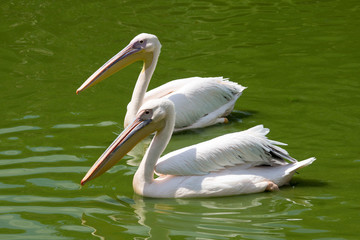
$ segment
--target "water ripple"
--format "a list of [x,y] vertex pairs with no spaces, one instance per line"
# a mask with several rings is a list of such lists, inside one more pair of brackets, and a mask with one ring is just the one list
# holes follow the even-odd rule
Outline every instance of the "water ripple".
[[24,187],[24,185],[14,184],[7,184],[0,182],[0,189],[4,189],[19,188]]
[[1,235],[3,239],[60,239],[64,239],[64,237],[56,236],[56,231],[43,224],[37,220],[31,220],[24,218],[19,214],[7,214],[0,216],[0,224],[3,229],[7,229],[7,234]]
[[107,204],[116,205],[114,206],[122,207],[123,205],[118,202],[111,201],[113,200],[107,196],[90,197],[53,197],[45,196],[47,197],[32,195],[1,195],[0,197],[0,201],[5,201],[13,203],[31,203],[32,205],[36,205],[39,203],[52,203],[57,202],[55,203],[77,202],[84,202],[95,201]]
[[53,147],[45,146],[31,147],[27,146],[26,148],[32,151],[33,152],[42,152],[55,151],[59,151],[64,149],[61,147]]
[[68,215],[77,218],[81,218],[83,214],[90,214],[88,215],[97,214],[113,214],[118,212],[113,210],[108,210],[101,208],[90,208],[74,206],[73,207],[69,206],[60,207],[52,206],[34,206],[36,205],[30,206],[25,205],[23,206],[0,206],[0,213],[4,214],[7,213],[21,213],[25,212],[30,213],[52,215],[56,214],[63,215]]
[[16,126],[18,127],[4,128],[0,129],[0,134],[12,133],[17,132],[33,130],[38,130],[42,128],[35,126]]
[[[18,155],[19,155],[23,152],[19,150],[7,150],[5,151],[1,151],[0,154],[3,155],[11,156]],[[1,162],[0,164],[1,166]]]
[[2,165],[6,165],[17,164],[35,162],[39,163],[48,162],[54,162],[65,161],[80,162],[85,160],[85,159],[77,157],[73,155],[47,155],[45,156],[34,156],[25,158],[17,159],[0,159],[0,166]]
[[71,128],[77,128],[85,126],[86,127],[91,126],[104,127],[113,125],[117,125],[118,124],[117,122],[109,121],[105,121],[95,124],[58,124],[53,126],[52,128],[58,128],[62,129]]
[[[133,216],[123,212],[112,214],[108,217],[115,223],[110,223],[106,226],[119,225],[125,229],[128,234],[153,237],[156,239],[167,239],[168,234],[190,238],[219,239],[237,238],[240,237],[250,239],[284,239],[285,235],[281,232],[284,228],[295,229],[301,228],[300,225],[291,224],[295,220],[288,220],[288,214],[292,212],[300,215],[302,209],[306,209],[301,204],[297,205],[292,204],[295,200],[291,202],[284,198],[273,195],[260,195],[256,196],[245,196],[229,198],[199,200],[175,199],[148,199],[137,196],[134,199],[124,200],[124,197],[117,197],[122,204],[128,205],[133,209],[138,219],[133,219]],[[99,225],[91,225],[87,216],[87,225],[93,227],[98,233],[105,232]],[[264,210],[267,213],[273,212],[271,214],[264,214]],[[139,223],[143,228],[138,225]]]
[[55,180],[47,178],[31,178],[33,179],[28,179],[27,182],[29,182],[36,186],[43,187],[49,187],[53,189],[59,189],[74,190],[78,190],[79,188],[79,184],[77,184],[71,181],[67,180]]
[[26,115],[21,118],[16,118],[12,120],[22,120],[31,119],[35,119],[41,117],[38,115]]
[[[290,200],[270,193],[269,195],[245,196],[216,199],[193,200],[185,199],[148,199],[137,196],[133,199],[128,200],[124,200],[124,197],[118,197],[118,200],[134,209],[134,213],[138,216],[138,220],[133,220],[125,213],[119,213],[109,216],[115,223],[123,227],[130,234],[146,236],[152,236],[156,235],[156,239],[166,239],[166,235],[168,234],[193,238],[218,239],[238,238],[239,237],[250,239],[284,239],[283,229],[286,228],[293,230],[300,229],[301,225],[292,224],[296,221],[302,221],[302,219],[289,218],[289,216],[299,216],[302,212],[307,210],[300,199],[300,204],[292,204],[299,201],[295,199]],[[97,226],[93,225],[91,226],[99,232],[103,230]],[[139,228],[138,223],[145,228]],[[167,231],[163,231],[160,229],[166,229]]]
[[0,172],[0,176],[3,177],[15,177],[29,175],[47,173],[45,174],[54,173],[59,173],[57,174],[64,173],[73,173],[86,172],[88,169],[88,167],[82,167],[70,166],[72,167],[67,166],[65,167],[49,167],[29,168],[23,168],[5,169],[1,169]]

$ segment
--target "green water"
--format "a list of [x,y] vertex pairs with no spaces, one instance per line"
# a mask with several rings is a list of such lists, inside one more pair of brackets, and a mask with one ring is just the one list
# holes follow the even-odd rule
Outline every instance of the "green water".
[[[360,4],[357,0],[297,1],[288,0],[260,1],[30,1],[1,1],[0,6],[0,117],[0,239],[322,239],[358,239],[360,218],[359,188],[360,152],[359,143],[360,105]],[[141,156],[127,157],[108,173],[80,188],[79,182],[93,163],[121,130],[126,108],[141,65],[134,64],[78,96],[74,92],[94,71],[129,42],[136,35],[142,32],[155,33],[163,44],[162,53],[150,89],[173,79],[194,76],[225,76],[248,87],[237,103],[229,124],[174,135],[166,152],[227,133],[246,129],[261,123],[272,130],[268,137],[290,144],[286,149],[299,160],[314,156],[318,160],[294,177],[291,187],[283,187],[280,192],[210,199],[170,200],[147,199],[134,195],[132,188],[132,177]]]

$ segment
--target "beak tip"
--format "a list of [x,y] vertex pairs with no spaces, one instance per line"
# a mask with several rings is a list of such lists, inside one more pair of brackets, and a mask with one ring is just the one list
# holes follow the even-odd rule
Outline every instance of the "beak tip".
[[84,179],[82,179],[80,183],[82,187],[83,185],[84,187],[84,185],[87,181]]

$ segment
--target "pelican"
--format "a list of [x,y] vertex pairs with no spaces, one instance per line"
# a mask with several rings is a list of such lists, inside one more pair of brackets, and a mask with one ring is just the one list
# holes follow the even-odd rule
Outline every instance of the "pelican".
[[136,61],[143,61],[143,67],[135,85],[131,100],[127,107],[127,111],[124,122],[124,126],[127,127],[136,114],[143,103],[152,99],[163,98],[169,99],[174,103],[176,112],[175,131],[179,131],[205,127],[219,123],[225,123],[228,121],[225,117],[232,111],[236,101],[240,96],[245,88],[238,84],[222,77],[212,77],[206,78],[196,77],[174,80],[167,83],[148,92],[146,92],[157,63],[159,57],[161,46],[160,42],[156,36],[151,34],[142,33],[138,35],[122,50],[114,56],[87,79],[76,91],[77,94],[89,87],[103,80],[123,68]]
[[[277,145],[287,145],[279,142],[267,139],[266,134],[270,131],[261,125],[249,129],[245,131],[232,133],[225,135],[169,153],[160,158],[171,137],[175,122],[175,116],[174,103],[164,98],[147,102],[142,106],[133,121],[114,141],[93,165],[81,181],[81,185],[102,174],[118,162],[131,148],[148,135],[155,134],[133,178],[133,186],[135,193],[146,197],[163,198],[208,197],[224,196],[262,192],[266,190],[275,191],[281,186],[288,183],[296,170],[311,164],[316,158],[310,158],[299,162]],[[154,178],[154,172],[160,177]]]

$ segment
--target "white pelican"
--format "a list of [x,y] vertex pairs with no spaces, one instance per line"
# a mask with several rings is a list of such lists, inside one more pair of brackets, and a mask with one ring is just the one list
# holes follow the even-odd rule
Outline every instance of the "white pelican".
[[[145,137],[156,132],[134,176],[133,183],[134,190],[137,194],[148,197],[163,198],[205,197],[234,195],[261,192],[267,190],[273,191],[278,189],[278,187],[288,183],[296,170],[312,163],[316,158],[311,158],[299,162],[288,155],[287,151],[275,145],[285,145],[279,142],[269,140],[265,137],[269,130],[260,125],[241,132],[232,133],[218,137],[208,141],[172,152],[160,158],[170,139],[173,131],[175,120],[174,104],[165,98],[146,102],[140,109],[135,119],[115,140],[95,163],[81,181],[82,185],[86,182],[102,174],[115,164],[135,145]],[[160,176],[154,179],[154,172]],[[285,159],[291,162],[287,163]]]
[[152,99],[163,98],[168,98],[174,103],[176,112],[175,131],[179,131],[209,126],[214,124],[227,122],[226,116],[231,112],[237,99],[238,99],[245,87],[221,77],[215,77],[205,78],[195,77],[175,80],[167,83],[148,92],[146,92],[157,63],[160,52],[161,45],[157,37],[154,35],[143,33],[137,36],[122,50],[114,56],[86,80],[76,91],[77,94],[83,90],[99,82],[132,63],[139,60],[143,61],[143,67],[135,86],[131,100],[127,107],[127,111],[124,122],[124,127],[128,126],[131,121],[135,116],[142,104]]

